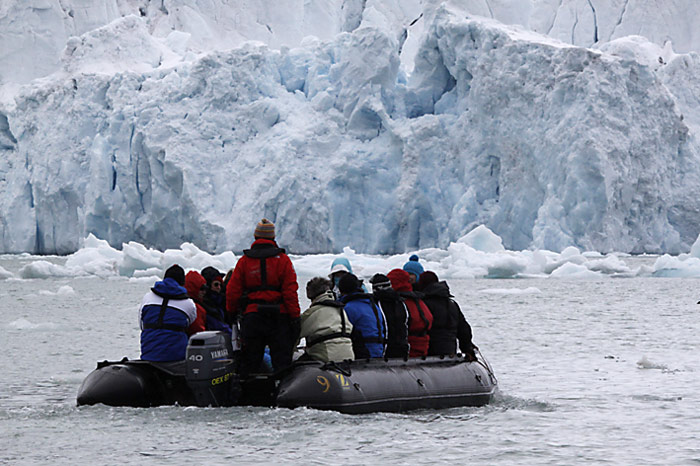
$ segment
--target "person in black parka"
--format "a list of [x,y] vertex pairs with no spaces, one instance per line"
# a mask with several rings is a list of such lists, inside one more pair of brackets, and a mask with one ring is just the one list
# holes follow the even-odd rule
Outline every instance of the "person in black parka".
[[386,275],[380,274],[375,274],[370,280],[373,296],[383,312],[387,322],[388,334],[387,343],[385,354],[385,358],[408,358],[409,353],[408,336],[408,321],[409,317],[408,312],[403,300],[397,291],[392,289],[390,280]]
[[440,281],[435,273],[431,271],[421,273],[417,289],[424,295],[423,300],[429,308],[433,315],[433,324],[429,333],[430,337],[428,355],[446,355],[457,354],[457,340],[459,340],[459,350],[471,360],[476,360],[475,349],[479,349],[472,342],[472,330],[470,326],[450,292],[448,285],[445,281]]

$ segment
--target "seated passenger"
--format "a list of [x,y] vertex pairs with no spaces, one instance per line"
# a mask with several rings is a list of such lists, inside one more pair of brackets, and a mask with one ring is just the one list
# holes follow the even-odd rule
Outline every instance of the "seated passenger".
[[187,291],[183,286],[185,282],[185,272],[179,265],[174,265],[165,271],[164,279],[155,283],[154,287],[143,298],[139,309],[141,332],[141,360],[158,362],[184,360],[188,341],[188,336],[201,330],[191,325],[196,322],[197,314],[195,304],[187,295]]
[[188,297],[194,301],[197,312],[197,317],[194,325],[195,325],[203,331],[207,329],[206,324],[207,317],[206,309],[202,306],[201,301],[205,291],[201,288],[206,284],[206,282],[199,272],[192,270],[185,275],[185,282],[184,286],[187,291]]
[[372,292],[375,299],[386,319],[388,334],[385,357],[390,358],[407,358],[409,354],[408,333],[408,311],[403,300],[396,291],[392,289],[390,280],[386,275],[380,274],[375,274],[370,281],[372,285]]
[[345,305],[345,310],[349,320],[353,326],[351,334],[354,355],[358,359],[383,357],[384,353],[385,341],[387,336],[385,319],[371,295],[363,292],[362,283],[355,275],[349,273],[342,276],[338,285],[341,296],[341,300]]
[[319,276],[308,281],[306,287],[306,294],[312,305],[301,315],[301,329],[300,338],[306,338],[306,350],[302,358],[318,360],[324,362],[350,360],[355,359],[352,347],[351,333],[353,328],[343,308],[344,304],[335,300],[332,290],[332,282]]
[[412,289],[416,291],[416,285],[418,281],[420,276],[424,271],[423,267],[419,261],[419,256],[415,254],[410,256],[409,261],[404,264],[403,269],[404,270],[409,273],[409,279]]
[[[338,257],[332,262],[331,267],[329,278],[331,280],[333,287],[332,289],[336,297],[339,297],[340,295],[338,288],[338,282],[342,276],[349,273],[353,273],[352,268],[348,259],[344,257]],[[363,292],[367,293],[366,288],[362,285]]]
[[460,351],[470,360],[476,360],[475,347],[472,342],[472,330],[457,303],[453,298],[446,281],[440,281],[434,272],[427,271],[420,275],[418,287],[424,295],[423,300],[430,309],[433,316],[433,324],[430,332],[429,355],[451,355],[457,353],[457,340],[459,340]]
[[205,285],[202,289],[203,293],[201,301],[203,306],[206,310],[206,324],[207,330],[216,330],[223,331],[231,335],[232,333],[232,327],[226,323],[225,309],[226,303],[223,288],[223,284],[224,276],[215,268],[210,266],[203,269],[201,273],[202,277],[206,280]]
[[421,357],[428,355],[429,341],[429,332],[432,324],[433,318],[430,310],[417,293],[413,292],[409,279],[409,273],[401,269],[395,269],[386,274],[391,281],[392,287],[404,300],[409,313],[409,317],[408,342],[410,346],[409,357]]

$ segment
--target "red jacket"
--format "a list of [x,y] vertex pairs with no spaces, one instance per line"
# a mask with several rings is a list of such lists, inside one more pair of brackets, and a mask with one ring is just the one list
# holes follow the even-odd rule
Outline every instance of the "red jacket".
[[199,272],[193,271],[189,271],[185,277],[185,288],[187,289],[188,295],[195,303],[197,312],[196,320],[191,324],[187,331],[188,335],[191,335],[198,332],[206,330],[206,310],[200,305],[199,293],[203,285],[206,284],[206,281]]
[[[296,318],[300,317],[300,309],[297,292],[298,288],[296,275],[291,261],[284,251],[273,240],[263,239],[257,239],[238,261],[226,289],[226,301],[227,311],[235,315],[257,312],[259,304],[280,304],[280,313]],[[261,268],[264,261],[265,267]]]
[[393,289],[397,291],[404,300],[406,306],[409,312],[408,342],[410,346],[409,357],[419,357],[428,355],[429,339],[429,331],[432,325],[433,317],[431,312],[423,300],[418,297],[412,290],[408,272],[401,269],[394,269],[387,274]]

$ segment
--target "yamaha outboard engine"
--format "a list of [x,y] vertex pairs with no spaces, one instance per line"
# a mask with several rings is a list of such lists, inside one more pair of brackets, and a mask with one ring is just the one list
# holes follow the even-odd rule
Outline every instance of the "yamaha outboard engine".
[[194,334],[190,337],[186,354],[186,377],[187,383],[194,395],[197,406],[230,406],[237,403],[240,390],[240,383],[238,377],[234,372],[235,366],[231,340],[228,334],[218,331],[206,331]]

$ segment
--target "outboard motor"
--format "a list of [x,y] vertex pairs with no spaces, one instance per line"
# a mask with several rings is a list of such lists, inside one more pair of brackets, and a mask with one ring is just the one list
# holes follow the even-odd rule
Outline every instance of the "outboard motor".
[[234,372],[234,356],[230,336],[224,332],[216,331],[206,331],[194,334],[190,337],[186,353],[186,381],[193,393],[197,406],[230,406],[235,404],[238,400],[240,389],[239,377]]

